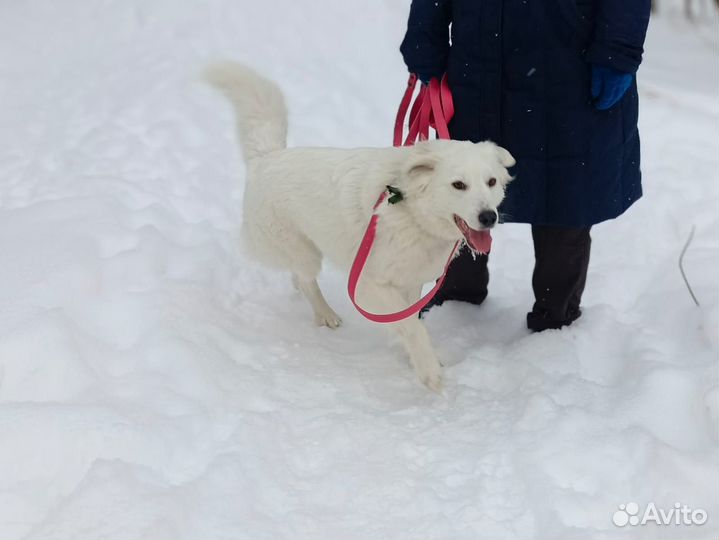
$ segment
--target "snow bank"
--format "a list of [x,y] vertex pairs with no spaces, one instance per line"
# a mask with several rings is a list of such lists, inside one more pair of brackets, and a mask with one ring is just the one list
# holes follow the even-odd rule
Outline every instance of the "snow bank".
[[[433,311],[426,321],[446,366],[445,395],[433,395],[416,382],[398,347],[387,347],[383,332],[355,315],[344,293],[344,275],[329,268],[322,279],[328,297],[347,322],[337,333],[314,327],[307,307],[284,276],[255,266],[235,249],[243,174],[228,106],[201,83],[198,74],[208,61],[227,56],[248,62],[279,80],[289,96],[291,144],[356,146],[389,144],[394,111],[406,79],[397,49],[409,2],[341,2],[123,1],[7,2],[0,10],[0,283],[0,537],[5,538],[569,538],[713,538],[719,529],[719,381],[719,289],[714,272],[719,265],[718,42],[706,28],[690,32],[680,23],[654,20],[640,77],[646,197],[622,219],[596,227],[584,317],[570,329],[529,336],[522,322],[531,302],[531,243],[527,226],[503,226],[494,239],[491,297],[481,309],[452,304]],[[628,501],[668,508],[677,502],[708,511],[709,521],[701,527],[614,526],[611,515]],[[678,274],[677,257],[693,224],[698,231],[684,263],[702,306],[695,308]]]

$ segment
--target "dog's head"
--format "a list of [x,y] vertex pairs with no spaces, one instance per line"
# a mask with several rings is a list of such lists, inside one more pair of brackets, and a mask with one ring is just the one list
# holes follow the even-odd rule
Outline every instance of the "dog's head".
[[512,178],[507,169],[515,164],[515,160],[508,151],[491,142],[472,143],[467,141],[434,140],[417,144],[408,153],[408,157],[403,165],[398,184],[406,199],[408,208],[422,228],[436,236],[452,240],[464,238],[471,248],[480,252],[488,252],[490,240],[488,232],[498,221],[498,207],[504,197],[505,187]]

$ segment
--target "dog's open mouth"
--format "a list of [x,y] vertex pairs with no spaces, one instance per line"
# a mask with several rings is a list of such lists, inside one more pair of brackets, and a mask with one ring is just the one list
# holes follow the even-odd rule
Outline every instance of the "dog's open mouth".
[[473,250],[482,254],[488,254],[491,248],[492,239],[489,230],[476,230],[469,227],[465,220],[455,214],[454,219],[457,226],[462,233],[467,243]]

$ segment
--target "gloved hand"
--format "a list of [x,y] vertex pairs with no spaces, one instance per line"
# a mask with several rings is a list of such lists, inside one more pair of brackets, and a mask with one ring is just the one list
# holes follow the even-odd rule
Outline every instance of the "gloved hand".
[[618,102],[624,95],[633,82],[634,75],[596,64],[592,64],[591,69],[591,94],[594,99],[594,105],[599,110],[605,110],[610,108]]
[[[423,85],[428,85],[430,81],[434,76],[434,75],[422,73],[416,73],[417,77]],[[441,76],[436,78],[441,78]]]

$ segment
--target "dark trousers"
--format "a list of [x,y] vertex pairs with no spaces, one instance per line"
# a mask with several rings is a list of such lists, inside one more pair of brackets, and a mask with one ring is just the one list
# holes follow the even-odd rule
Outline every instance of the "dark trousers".
[[[535,264],[532,280],[535,301],[532,311],[527,314],[527,325],[532,331],[537,331],[569,325],[581,315],[580,304],[586,281],[591,246],[590,227],[576,228],[549,226],[532,226],[532,232],[535,255]],[[474,256],[466,246],[460,254],[451,264],[444,284],[433,303],[440,304],[446,300],[458,300],[479,304],[485,299],[488,293],[489,272],[487,266],[488,256]]]

